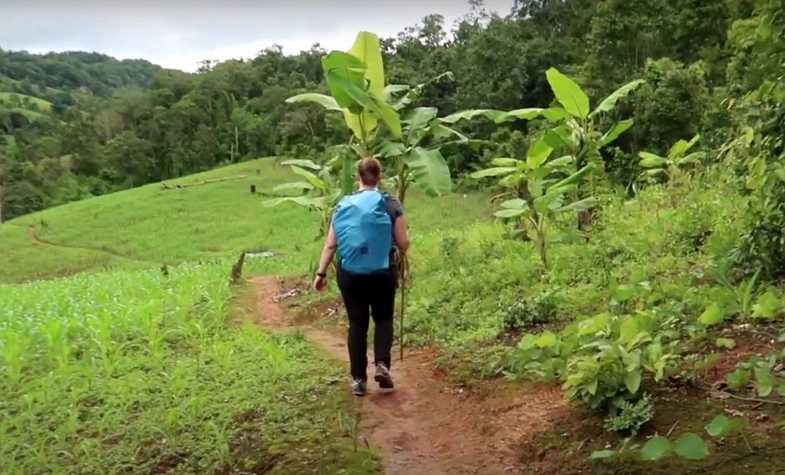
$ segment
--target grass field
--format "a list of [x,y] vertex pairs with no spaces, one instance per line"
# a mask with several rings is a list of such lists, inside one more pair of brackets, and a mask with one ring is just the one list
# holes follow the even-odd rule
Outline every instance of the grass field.
[[[305,272],[316,257],[322,243],[315,240],[318,227],[316,216],[294,205],[285,205],[273,208],[263,206],[264,196],[250,194],[250,186],[255,185],[260,193],[293,178],[287,167],[281,167],[272,159],[259,159],[168,182],[169,187],[212,179],[234,177],[241,178],[185,188],[164,190],[157,184],[61,206],[18,218],[0,226],[0,252],[8,258],[8,264],[0,268],[0,282],[18,282],[36,278],[54,277],[80,271],[107,267],[172,264],[186,261],[236,256],[243,250],[271,250],[280,256],[265,263],[269,272]],[[434,201],[414,192],[409,203],[412,232],[416,237],[462,227],[489,214],[486,195],[453,195]],[[52,244],[41,244],[30,239],[28,228],[35,227],[38,238]]]
[[[294,205],[266,208],[263,196],[248,192],[252,184],[262,193],[293,177],[270,158],[245,162],[198,175],[74,203],[19,218],[0,226],[0,252],[5,258],[0,277],[0,321],[4,378],[3,435],[14,443],[3,443],[3,457],[11,457],[19,474],[32,466],[57,467],[56,451],[69,451],[67,471],[78,472],[133,465],[152,472],[173,463],[180,472],[244,467],[239,442],[247,430],[276,435],[248,442],[262,460],[294,461],[296,450],[305,449],[303,468],[321,458],[360,473],[375,470],[371,454],[349,452],[346,435],[335,427],[346,400],[324,383],[342,381],[342,373],[311,350],[299,336],[276,337],[250,328],[223,324],[229,309],[243,308],[225,292],[228,267],[242,250],[270,250],[274,257],[249,260],[248,273],[298,276],[309,275],[322,243],[316,237],[318,217]],[[440,363],[458,380],[469,381],[504,375],[511,378],[547,377],[563,382],[566,360],[595,357],[581,354],[590,344],[560,356],[518,345],[524,334],[566,339],[587,322],[611,322],[592,339],[614,339],[621,321],[645,321],[658,326],[658,344],[672,352],[668,371],[699,381],[717,358],[734,358],[731,367],[746,354],[727,355],[714,342],[729,333],[695,324],[713,302],[732,302],[740,290],[721,278],[723,263],[738,238],[744,201],[707,174],[689,185],[648,186],[634,199],[608,193],[597,213],[589,240],[575,231],[573,215],[554,225],[550,243],[551,269],[545,270],[531,241],[505,239],[505,226],[491,220],[487,194],[455,194],[435,200],[413,193],[406,209],[412,232],[412,282],[407,308],[407,342],[440,348]],[[566,440],[555,431],[541,434],[540,442],[553,437],[572,447],[557,461],[584,470],[591,452],[619,442],[619,436],[603,430],[603,418],[593,415]],[[698,431],[722,408],[704,400],[705,411],[680,416],[680,426]],[[760,447],[773,446],[774,422],[756,424],[753,434]],[[668,432],[672,418],[655,418],[643,435]],[[180,385],[198,388],[184,401],[167,399],[164,395],[183,393]],[[252,416],[250,430],[243,421],[257,403],[271,410]],[[647,377],[645,390],[655,392],[668,385]],[[297,424],[305,438],[290,437],[285,424]],[[734,445],[724,456],[741,456],[747,445]],[[169,264],[174,279],[163,279],[159,266]],[[100,343],[109,336],[114,353],[106,355]],[[328,293],[315,299],[337,299],[334,281]],[[756,335],[732,330],[740,343]],[[252,381],[248,388],[238,388],[229,381]],[[78,276],[25,284],[20,282],[74,275]],[[767,344],[765,351],[782,351],[780,343]],[[735,318],[742,322],[754,317],[740,312]],[[300,374],[320,374],[317,378],[296,379]],[[779,421],[777,413],[765,414],[769,421]],[[215,395],[231,394],[232,404]],[[700,393],[685,403],[704,401]],[[45,427],[64,427],[51,435]],[[319,444],[326,437],[337,444]]]
[[[301,335],[271,335],[255,327],[227,323],[227,316],[240,321],[252,310],[253,296],[227,286],[229,267],[241,250],[272,250],[276,257],[249,262],[248,272],[291,275],[305,274],[318,255],[317,217],[296,206],[265,207],[262,196],[249,193],[251,184],[262,192],[293,177],[271,159],[261,159],[166,183],[169,190],[158,184],[57,207],[0,225],[0,281],[0,336],[0,389],[6,395],[0,403],[0,456],[8,473],[53,472],[77,473],[164,472],[173,468],[179,473],[265,471],[268,463],[275,473],[374,473],[378,462],[365,450],[354,452],[340,421],[347,410],[343,371],[314,352]],[[455,195],[432,201],[414,192],[409,206],[412,230],[419,249],[433,249],[447,230],[463,227],[488,215],[488,204],[484,195]],[[222,178],[231,180],[180,188],[184,185]],[[171,265],[167,279],[158,268],[164,263]]]
[[[345,409],[345,399],[336,395],[330,383],[340,380],[340,371],[316,354],[300,334],[272,335],[243,322],[250,311],[228,286],[229,263],[210,264],[183,264],[165,276],[159,271],[118,271],[22,285],[0,286],[0,391],[0,455],[4,473],[163,473],[175,468],[181,473],[264,471],[277,465],[276,473],[310,473],[321,466],[331,474],[345,467],[356,467],[356,473],[372,473],[376,464],[366,451],[352,452],[337,422]],[[225,320],[231,312],[234,324]]]
[[12,96],[17,96],[21,101],[33,104],[37,111],[47,113],[51,111],[52,103],[43,99],[36,97],[23,94],[7,92],[0,92],[0,105],[7,104],[11,104]]

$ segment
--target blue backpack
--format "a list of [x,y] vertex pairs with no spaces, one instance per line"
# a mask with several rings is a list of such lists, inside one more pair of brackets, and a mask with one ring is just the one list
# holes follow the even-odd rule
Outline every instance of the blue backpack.
[[336,235],[342,269],[352,273],[367,274],[382,271],[390,268],[389,255],[392,248],[392,220],[387,211],[386,196],[376,190],[369,190],[352,194],[345,197],[339,202],[333,220],[333,225]]

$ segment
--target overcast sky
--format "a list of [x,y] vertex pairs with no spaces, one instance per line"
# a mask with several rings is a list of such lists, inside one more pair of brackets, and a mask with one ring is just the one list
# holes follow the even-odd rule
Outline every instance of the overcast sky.
[[[0,48],[38,53],[71,50],[97,51],[121,58],[142,58],[166,67],[194,71],[202,59],[250,58],[266,47],[279,43],[287,54],[296,53],[318,42],[326,49],[349,49],[358,30],[373,31],[382,37],[393,36],[407,26],[412,26],[428,13],[439,13],[445,16],[448,31],[456,19],[470,11],[467,0],[277,0],[227,0],[223,1],[183,0],[0,0]],[[485,0],[486,9],[505,15],[511,10],[513,0]]]

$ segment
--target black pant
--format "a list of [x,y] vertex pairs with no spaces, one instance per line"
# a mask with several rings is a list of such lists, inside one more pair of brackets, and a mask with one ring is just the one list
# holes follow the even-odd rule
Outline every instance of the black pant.
[[338,282],[346,308],[349,320],[348,348],[349,352],[352,378],[364,381],[367,379],[367,337],[370,318],[372,314],[375,324],[374,345],[375,363],[382,363],[389,368],[391,363],[391,351],[393,340],[393,320],[396,285],[392,272],[385,272],[370,274],[353,274],[339,269],[338,276]]

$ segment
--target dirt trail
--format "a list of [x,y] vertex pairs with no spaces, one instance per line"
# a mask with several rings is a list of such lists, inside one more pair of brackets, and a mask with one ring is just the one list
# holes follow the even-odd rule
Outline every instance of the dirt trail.
[[[548,429],[568,414],[562,393],[555,386],[544,386],[487,391],[485,395],[448,384],[434,371],[432,351],[408,351],[403,362],[396,359],[392,363],[396,387],[393,392],[383,392],[370,380],[368,396],[353,399],[360,416],[362,436],[382,454],[385,472],[389,474],[489,474],[530,473],[525,463],[518,458],[516,447],[533,435]],[[279,329],[292,327],[291,319],[283,305],[276,302],[276,296],[283,294],[280,282],[271,276],[252,279],[257,289],[256,304],[258,324]],[[337,359],[348,361],[344,336],[310,326],[300,327],[308,338]]]
[[130,261],[143,262],[153,262],[125,256],[117,252],[107,248],[87,247],[81,246],[67,245],[54,243],[40,237],[35,226],[31,225],[27,227],[27,233],[32,243],[48,246],[87,251],[106,254],[118,258]]

